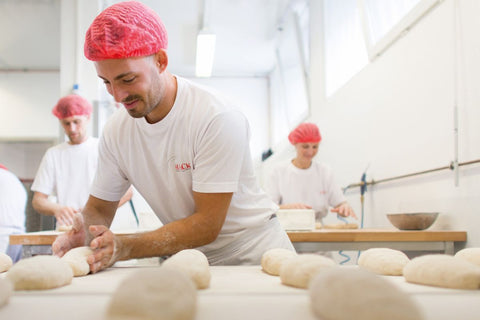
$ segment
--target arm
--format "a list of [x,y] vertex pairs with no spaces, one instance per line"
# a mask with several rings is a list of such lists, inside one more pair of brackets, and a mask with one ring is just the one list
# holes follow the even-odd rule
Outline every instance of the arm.
[[301,203],[291,203],[287,204],[283,204],[278,207],[281,209],[312,209],[312,207],[308,205]]
[[353,209],[348,203],[349,202],[345,201],[343,202],[331,209],[331,212],[335,212],[341,216],[345,217],[349,217],[349,216],[354,218],[357,219],[357,217]]
[[124,204],[132,199],[133,193],[133,189],[131,186],[127,191],[122,197],[119,202],[118,207],[120,207]]
[[[170,255],[184,249],[198,247],[213,242],[217,237],[224,223],[233,193],[203,193],[193,192],[196,210],[193,214],[185,218],[169,223],[154,231],[129,235],[115,235],[104,226],[98,226],[90,225],[89,231],[91,235],[95,237],[90,243],[90,247],[95,250],[94,255],[90,256],[88,261],[92,272],[96,272],[110,266],[117,261],[137,258]],[[86,225],[92,224],[93,220],[87,220]]]
[[34,192],[32,203],[33,208],[38,212],[45,215],[54,216],[57,220],[60,225],[72,225],[74,216],[78,211],[77,209],[71,207],[65,206],[52,202],[48,199],[48,195],[40,192]]

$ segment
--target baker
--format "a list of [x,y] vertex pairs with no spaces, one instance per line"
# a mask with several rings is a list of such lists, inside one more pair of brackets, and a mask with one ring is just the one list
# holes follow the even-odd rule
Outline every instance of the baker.
[[[57,117],[68,139],[69,140],[49,148],[42,159],[31,188],[34,193],[32,201],[32,205],[35,210],[42,214],[55,217],[57,227],[72,225],[75,213],[79,212],[86,202],[89,196],[89,189],[94,177],[97,166],[98,156],[98,139],[88,135],[87,128],[92,112],[92,106],[88,100],[78,94],[71,94],[60,98],[52,110],[52,114]],[[119,203],[120,206],[131,199],[133,190],[129,189]],[[56,196],[56,202],[50,201],[49,196]]]
[[281,209],[314,209],[317,222],[321,223],[323,218],[328,214],[328,208],[333,207],[330,211],[339,214],[340,216],[357,218],[354,211],[348,203],[340,188],[336,185],[333,173],[328,166],[319,162],[313,160],[317,153],[322,138],[318,126],[313,123],[306,122],[299,125],[293,130],[289,134],[288,138],[291,144],[295,147],[296,155],[291,161],[279,164],[273,168],[265,182],[265,189],[275,203],[279,204]]
[[[84,52],[88,59],[94,61],[97,73],[114,99],[124,106],[111,117],[104,128],[100,143],[98,170],[91,189],[91,194],[81,214],[76,216],[73,230],[57,238],[52,246],[54,253],[61,256],[70,248],[87,244],[94,250],[94,254],[88,257],[91,271],[95,272],[108,267],[118,260],[170,255],[187,248],[197,248],[205,254],[212,265],[260,264],[261,256],[267,249],[279,247],[295,250],[274,214],[278,208],[260,188],[255,177],[249,147],[249,128],[247,120],[228,99],[213,93],[209,90],[168,72],[167,33],[158,15],[140,2],[121,2],[108,7],[96,17],[86,33]],[[123,236],[113,234],[108,228],[114,216],[118,200],[132,183],[162,222],[164,226],[152,231]]]

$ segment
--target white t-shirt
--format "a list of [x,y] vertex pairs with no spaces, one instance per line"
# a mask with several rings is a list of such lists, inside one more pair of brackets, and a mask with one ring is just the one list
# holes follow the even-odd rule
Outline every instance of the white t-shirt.
[[90,136],[84,143],[72,145],[67,142],[59,144],[48,149],[42,160],[31,188],[34,191],[49,195],[56,196],[58,204],[69,206],[78,209],[83,208],[88,199],[91,184],[95,175],[98,159],[98,139]]
[[[105,125],[100,144],[99,168],[91,190],[93,196],[109,201],[119,200],[131,183],[139,191],[162,222],[166,224],[189,216],[196,210],[192,191],[204,193],[234,192],[226,219],[220,234],[214,242],[199,249],[207,254],[241,240],[240,234],[247,229],[263,226],[278,208],[258,185],[251,159],[249,147],[249,123],[242,113],[235,109],[233,104],[220,96],[183,78],[177,77],[178,88],[174,105],[166,117],[157,123],[149,125],[144,118],[133,118],[123,108],[117,111]],[[286,236],[284,231],[281,237]]]
[[8,245],[10,234],[14,234],[23,233],[25,230],[25,211],[27,199],[27,193],[24,186],[18,178],[10,171],[0,168],[0,252],[5,253]]
[[328,207],[334,207],[347,200],[341,190],[335,183],[332,171],[326,165],[313,161],[311,166],[306,169],[299,169],[290,162],[284,163],[273,168],[268,179],[265,181],[265,189],[275,203],[279,204],[302,203],[312,206],[316,213],[316,219],[320,221],[324,217],[328,214]]

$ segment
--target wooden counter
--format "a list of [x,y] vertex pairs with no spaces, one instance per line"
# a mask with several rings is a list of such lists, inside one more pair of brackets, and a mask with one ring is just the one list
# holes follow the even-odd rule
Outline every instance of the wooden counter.
[[[405,251],[438,251],[449,254],[454,254],[454,242],[465,242],[468,234],[464,231],[434,230],[410,231],[402,231],[395,229],[322,229],[313,231],[292,231],[286,232],[298,252],[334,251],[345,250],[364,250],[375,247],[388,247],[394,249]],[[10,236],[10,244],[20,244],[24,246],[24,256],[29,256],[36,253],[48,253],[51,245],[60,232],[52,231],[43,231]],[[129,232],[118,232],[118,234],[124,234]]]
[[[290,319],[312,320],[316,319],[311,310],[308,290],[289,287],[281,284],[279,277],[271,276],[261,271],[260,266],[226,266],[224,267],[211,267],[212,278],[208,289],[198,291],[198,304],[195,320],[263,320],[267,319],[284,320]],[[68,320],[104,320],[105,312],[112,294],[123,278],[140,268],[149,268],[153,266],[127,266],[110,268],[96,274],[75,278],[70,285],[56,289],[40,291],[19,291],[14,293],[7,305],[0,309],[0,319]],[[384,277],[401,288],[416,301],[424,314],[424,320],[449,320],[454,319],[477,320],[480,313],[480,290],[456,290],[417,285],[406,283],[403,277]],[[343,266],[340,268],[358,268],[350,266]],[[366,308],[373,307],[369,304]],[[356,319],[354,315],[350,319]]]

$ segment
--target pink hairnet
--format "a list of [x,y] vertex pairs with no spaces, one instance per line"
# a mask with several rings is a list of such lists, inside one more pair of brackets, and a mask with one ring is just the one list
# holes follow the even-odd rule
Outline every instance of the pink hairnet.
[[147,56],[155,53],[162,49],[166,49],[168,42],[167,32],[159,16],[151,9],[141,3],[134,1],[121,2],[108,7],[97,16],[92,23],[86,33],[84,48],[84,53],[87,59],[94,61],[98,61],[108,59],[121,59],[125,58]]
[[73,94],[64,97],[59,100],[52,110],[53,115],[55,115],[58,119],[62,119],[78,115],[91,115],[93,108],[89,101],[79,95]]
[[304,143],[313,142],[311,143],[316,143],[321,141],[321,137],[320,132],[318,128],[315,124],[311,123],[303,123],[298,126],[289,134],[288,138],[291,144]]
[[8,170],[4,165],[0,164],[0,169]]

